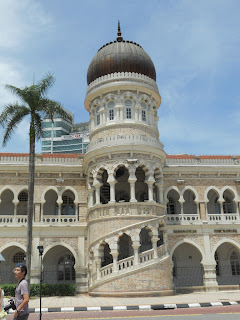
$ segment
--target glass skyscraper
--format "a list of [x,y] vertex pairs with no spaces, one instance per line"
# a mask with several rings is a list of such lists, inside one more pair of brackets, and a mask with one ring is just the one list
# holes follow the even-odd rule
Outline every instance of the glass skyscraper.
[[43,130],[42,139],[42,153],[86,153],[86,148],[89,143],[89,123],[85,122],[74,124],[70,122],[59,117],[55,117],[53,122],[49,119],[44,119],[42,125]]

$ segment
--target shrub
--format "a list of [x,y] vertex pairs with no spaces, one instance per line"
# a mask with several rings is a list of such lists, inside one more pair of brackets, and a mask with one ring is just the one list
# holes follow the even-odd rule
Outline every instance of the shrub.
[[[43,283],[42,286],[42,293],[41,291],[42,296],[71,296],[75,295],[76,291],[76,285],[71,283],[67,284],[49,284]],[[9,296],[14,297],[15,295],[16,284],[1,284],[1,287],[4,291],[5,296]],[[30,297],[36,296],[40,296],[40,284],[31,284],[30,289]]]

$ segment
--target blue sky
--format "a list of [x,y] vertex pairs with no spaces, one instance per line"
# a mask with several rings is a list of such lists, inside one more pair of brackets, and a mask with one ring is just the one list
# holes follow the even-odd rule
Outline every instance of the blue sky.
[[[109,0],[20,0],[0,0],[0,112],[7,102],[12,102],[17,99],[4,89],[4,83],[22,87],[42,78],[45,73],[52,72],[56,78],[56,82],[49,92],[49,97],[61,102],[65,108],[74,111],[75,122],[88,121],[88,114],[84,107],[84,101],[87,86],[86,82],[87,68],[96,52],[103,44],[115,40],[117,32],[117,22],[120,18],[123,39],[138,42],[151,57],[155,65],[157,74],[157,82],[162,99],[162,103],[159,112],[159,125],[160,139],[164,144],[167,154],[177,154],[182,153],[208,155],[231,155],[239,154],[240,110],[240,0],[234,0],[167,0],[123,0],[119,1]],[[0,152],[28,152],[28,123],[26,119],[19,127],[5,148],[0,145]],[[41,152],[40,142],[35,151]],[[4,132],[0,130],[0,138]]]

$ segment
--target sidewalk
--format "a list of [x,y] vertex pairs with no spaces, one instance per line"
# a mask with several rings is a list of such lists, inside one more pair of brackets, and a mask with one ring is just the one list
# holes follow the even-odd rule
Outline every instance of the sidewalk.
[[[102,310],[103,307],[113,307],[110,309],[123,310],[131,306],[138,306],[138,309],[153,309],[152,306],[165,306],[162,308],[182,308],[207,306],[216,305],[240,304],[240,290],[236,290],[232,291],[223,291],[207,293],[205,292],[198,292],[187,294],[179,294],[171,296],[147,297],[92,297],[87,294],[81,294],[71,297],[42,297],[42,312],[61,311]],[[41,299],[32,297],[29,306],[32,312],[38,312]],[[4,304],[8,304],[8,299],[4,298]]]

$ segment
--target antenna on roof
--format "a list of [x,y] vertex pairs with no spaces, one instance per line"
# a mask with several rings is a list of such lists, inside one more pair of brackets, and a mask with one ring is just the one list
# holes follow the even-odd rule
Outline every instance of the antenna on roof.
[[122,38],[121,31],[120,22],[118,19],[118,30],[117,35],[118,35],[116,40],[119,42],[123,41],[123,36]]

